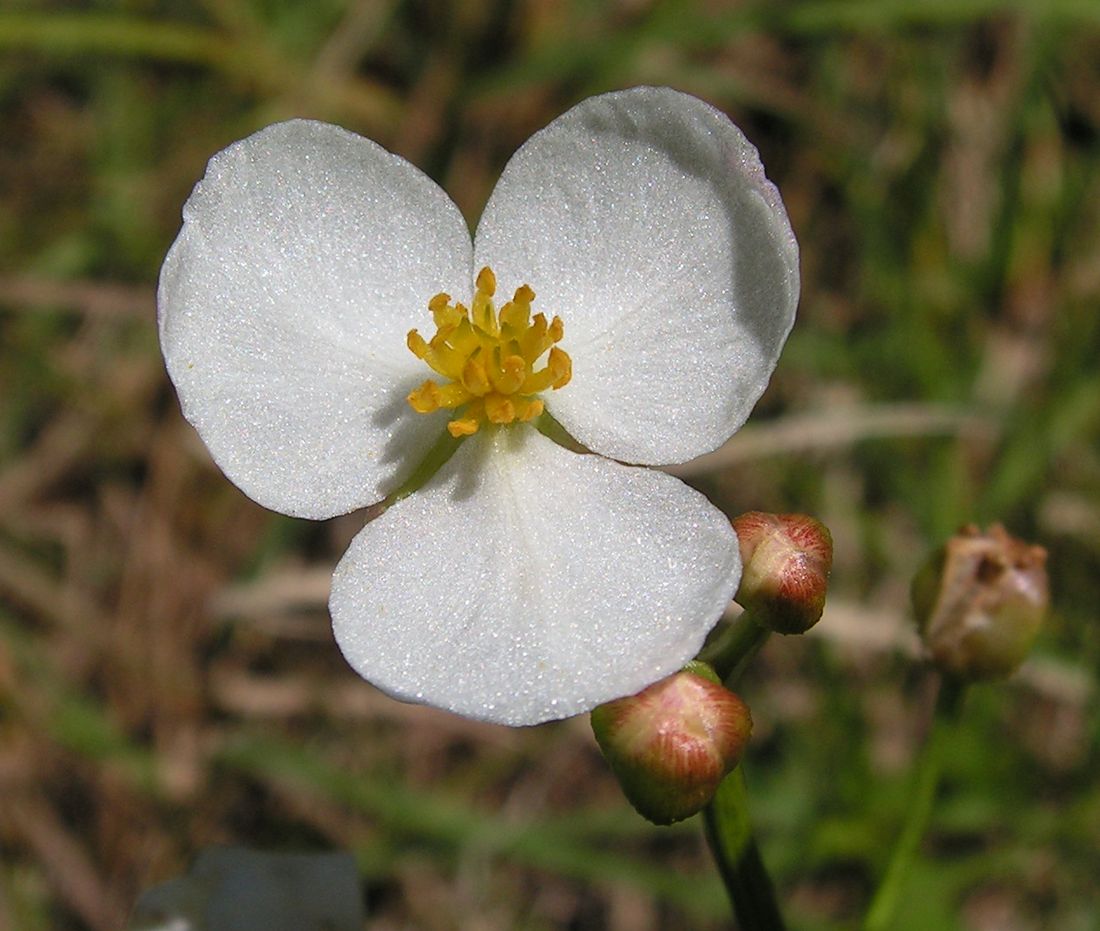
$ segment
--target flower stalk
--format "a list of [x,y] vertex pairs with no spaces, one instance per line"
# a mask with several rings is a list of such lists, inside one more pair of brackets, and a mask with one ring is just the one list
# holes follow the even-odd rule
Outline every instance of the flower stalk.
[[[735,599],[744,609],[699,656],[712,666],[728,688],[732,688],[772,633],[802,634],[821,619],[832,561],[832,536],[822,523],[804,515],[778,515],[761,512],[746,512],[731,522],[738,536],[743,572]],[[749,817],[747,788],[740,766],[725,779],[704,811],[705,834],[741,927],[753,931],[779,931],[784,925],[771,880],[754,838]]]
[[699,655],[699,660],[711,666],[725,685],[732,688],[771,635],[771,630],[758,622],[756,614],[751,608],[745,610],[730,622],[725,628]]
[[704,810],[705,836],[732,904],[739,926],[747,931],[782,931],[785,927],[776,899],[773,884],[761,857],[753,835],[748,812],[748,795],[742,770],[739,766],[722,783],[713,799]]
[[915,621],[930,661],[942,674],[931,728],[919,758],[905,821],[865,919],[863,931],[885,931],[892,926],[904,885],[930,822],[946,752],[957,729],[966,687],[972,683],[1010,675],[1026,658],[1049,606],[1046,550],[1013,537],[997,523],[984,533],[974,526],[964,527],[937,550],[915,576],[911,590]]
[[904,823],[864,922],[864,931],[885,931],[892,926],[906,878],[915,862],[921,841],[928,829],[942,771],[945,754],[957,727],[966,687],[965,683],[946,675],[941,682],[930,732],[921,753],[916,772],[913,790]]

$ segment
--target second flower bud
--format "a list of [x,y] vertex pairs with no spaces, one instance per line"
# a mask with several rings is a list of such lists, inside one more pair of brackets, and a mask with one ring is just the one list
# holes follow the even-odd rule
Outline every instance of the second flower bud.
[[600,705],[592,713],[591,720],[596,739],[632,806],[652,823],[665,825],[680,821],[701,810],[711,799],[722,780],[739,763],[753,726],[748,708],[738,696],[721,686],[712,670],[703,663],[693,662],[685,669],[649,686],[640,693]]

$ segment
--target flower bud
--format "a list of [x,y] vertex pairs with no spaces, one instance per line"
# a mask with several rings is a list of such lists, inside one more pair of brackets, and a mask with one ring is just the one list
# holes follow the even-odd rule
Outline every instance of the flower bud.
[[591,720],[596,739],[631,804],[644,817],[656,824],[669,825],[695,814],[709,802],[724,777],[738,764],[753,727],[749,710],[737,695],[722,687],[712,669],[702,663],[692,662],[684,669],[648,687],[640,693],[603,704],[592,711]]
[[820,619],[824,606],[832,560],[832,539],[829,530],[819,521],[804,515],[779,515],[754,511],[740,515],[731,522],[739,538],[743,568],[740,584],[735,600],[749,611],[760,625],[782,634],[800,634],[808,630]]
[[1011,536],[997,523],[984,534],[975,526],[964,527],[931,557],[914,579],[911,592],[915,615],[923,641],[937,666],[961,679],[974,680],[1007,676],[1019,666],[1030,650],[1049,604],[1046,551]]

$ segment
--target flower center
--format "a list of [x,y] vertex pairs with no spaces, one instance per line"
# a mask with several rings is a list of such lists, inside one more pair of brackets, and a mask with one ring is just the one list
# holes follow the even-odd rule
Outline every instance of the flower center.
[[[413,328],[406,337],[409,350],[447,380],[443,385],[429,379],[408,395],[408,404],[419,413],[430,413],[442,408],[457,412],[447,426],[452,437],[475,434],[482,423],[507,424],[530,421],[543,413],[544,402],[535,396],[549,388],[558,389],[569,383],[572,372],[571,358],[556,345],[563,337],[563,323],[557,315],[548,323],[544,314],[530,314],[535,292],[525,283],[497,313],[493,301],[497,281],[489,266],[479,272],[471,308],[452,302],[449,295],[440,292],[428,304],[438,331],[428,342]],[[549,349],[545,366],[537,371],[534,366]]]

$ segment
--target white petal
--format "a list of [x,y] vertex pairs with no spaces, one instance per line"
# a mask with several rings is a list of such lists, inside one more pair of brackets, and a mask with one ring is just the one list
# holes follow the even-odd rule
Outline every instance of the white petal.
[[336,569],[330,605],[336,638],[349,663],[365,678],[397,698],[434,705],[474,718],[510,725],[534,724],[583,712],[606,700],[635,692],[680,667],[695,654],[734,593],[740,574],[739,546],[727,519],[702,496],[669,475],[564,450],[530,428],[513,428],[479,434],[467,441],[429,483],[363,528]]
[[587,99],[535,135],[512,158],[488,204],[475,237],[475,266],[492,265],[504,292],[527,281],[538,295],[534,309],[561,315],[566,333],[561,345],[573,358],[573,382],[547,398],[551,411],[576,438],[597,452],[627,461],[660,464],[682,461],[718,447],[743,423],[766,386],[793,321],[799,290],[797,245],[778,192],[766,178],[756,150],[724,114],[694,97],[665,88],[637,88]]
[[407,330],[431,323],[426,303],[437,292],[451,289],[464,298],[471,281],[471,242],[464,220],[446,194],[416,168],[368,140],[326,123],[294,121],[269,127],[215,155],[184,208],[184,227],[164,262],[158,294],[161,345],[186,418],[193,423],[225,474],[257,502],[290,515],[319,518],[342,513],[382,498],[419,459],[444,427],[445,416],[422,417],[409,409],[403,397],[431,372],[405,348]]

